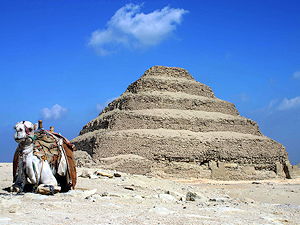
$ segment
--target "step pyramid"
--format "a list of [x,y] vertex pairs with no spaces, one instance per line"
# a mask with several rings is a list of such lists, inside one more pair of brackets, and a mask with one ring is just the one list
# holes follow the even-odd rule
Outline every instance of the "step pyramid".
[[[78,149],[88,152],[92,157],[101,163],[106,158],[116,157],[122,155],[134,155],[142,157],[145,161],[150,162],[151,171],[161,169],[166,173],[180,174],[180,168],[199,177],[204,177],[220,179],[249,179],[268,178],[276,176],[282,176],[289,177],[290,164],[284,147],[279,143],[263,135],[260,131],[257,123],[250,119],[240,116],[234,104],[217,98],[210,87],[195,80],[187,70],[175,67],[153,66],[144,73],[138,80],[131,84],[123,94],[112,102],[100,113],[98,117],[86,124],[81,131],[79,136],[73,140]],[[137,163],[135,170],[131,164],[131,171],[139,173],[140,169]],[[128,162],[116,169],[126,170]]]

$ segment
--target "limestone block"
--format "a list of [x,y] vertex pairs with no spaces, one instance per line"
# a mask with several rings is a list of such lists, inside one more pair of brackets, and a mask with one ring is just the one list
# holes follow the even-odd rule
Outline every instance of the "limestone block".
[[220,161],[218,161],[217,164],[219,169],[225,170],[225,163]]
[[238,164],[236,163],[226,163],[224,164],[225,168],[230,168],[237,169],[238,168]]
[[209,161],[209,168],[212,170],[216,170],[218,168],[217,163],[216,161]]
[[275,163],[276,167],[276,172],[277,176],[281,177],[285,177],[285,173],[283,168],[284,168],[281,162],[277,162]]
[[248,175],[255,175],[255,171],[256,173],[254,166],[243,166],[242,169],[243,172]]
[[226,180],[228,179],[228,175],[224,166],[224,163],[212,161],[209,162],[209,163],[211,171],[211,177],[214,179],[221,179]]
[[284,162],[283,169],[285,173],[286,177],[286,178],[290,179],[295,178],[293,171],[293,168],[289,160],[287,160]]

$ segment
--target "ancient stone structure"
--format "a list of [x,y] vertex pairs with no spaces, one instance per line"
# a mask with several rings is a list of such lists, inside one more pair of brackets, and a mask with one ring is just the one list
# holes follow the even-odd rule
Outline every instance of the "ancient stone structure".
[[[185,69],[173,67],[154,66],[145,72],[142,77],[130,85],[123,94],[108,105],[99,116],[84,126],[78,137],[73,140],[79,150],[87,151],[93,158],[104,165],[110,160],[110,168],[137,173],[154,173],[158,171],[162,174],[167,174],[182,177],[203,177],[221,179],[251,179],[268,178],[278,176],[289,177],[289,163],[287,154],[284,147],[275,141],[261,134],[258,126],[254,121],[240,116],[234,104],[216,98],[210,87],[196,81]],[[123,159],[122,163],[118,163],[116,159]]]

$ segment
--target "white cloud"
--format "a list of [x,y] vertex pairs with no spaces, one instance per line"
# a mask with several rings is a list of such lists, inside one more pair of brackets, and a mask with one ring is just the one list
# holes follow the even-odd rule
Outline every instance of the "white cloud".
[[300,79],[300,71],[296,71],[295,73],[294,71],[293,78],[296,79]]
[[297,97],[289,99],[288,98],[284,98],[280,103],[277,108],[279,110],[284,111],[282,110],[287,110],[295,108],[300,106],[300,96],[297,96]]
[[89,41],[89,45],[95,48],[100,55],[106,55],[117,51],[119,47],[137,48],[153,46],[158,44],[167,38],[176,28],[181,23],[183,15],[189,11],[182,9],[178,9],[167,7],[153,11],[147,14],[141,12],[141,5],[132,4],[128,4],[116,11],[116,12],[108,22],[106,29],[98,30],[93,32]]
[[267,110],[271,110],[272,109],[278,104],[279,100],[278,99],[275,99],[271,100],[271,101],[266,108]]
[[67,111],[67,109],[63,107],[58,104],[53,105],[51,108],[44,108],[41,110],[43,118],[46,119],[57,119],[61,118],[63,114]]

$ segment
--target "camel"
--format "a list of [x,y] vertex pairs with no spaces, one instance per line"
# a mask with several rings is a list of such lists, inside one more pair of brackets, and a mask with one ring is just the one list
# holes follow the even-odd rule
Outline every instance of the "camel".
[[29,121],[21,121],[16,124],[14,128],[16,132],[15,133],[14,138],[18,145],[14,157],[13,173],[14,183],[10,188],[10,191],[15,192],[23,192],[26,185],[32,186],[37,193],[46,194],[53,194],[62,191],[67,191],[75,187],[76,181],[76,169],[74,161],[73,150],[75,149],[71,143],[65,138],[59,134],[52,131],[49,131],[42,129],[35,130],[35,126]]

